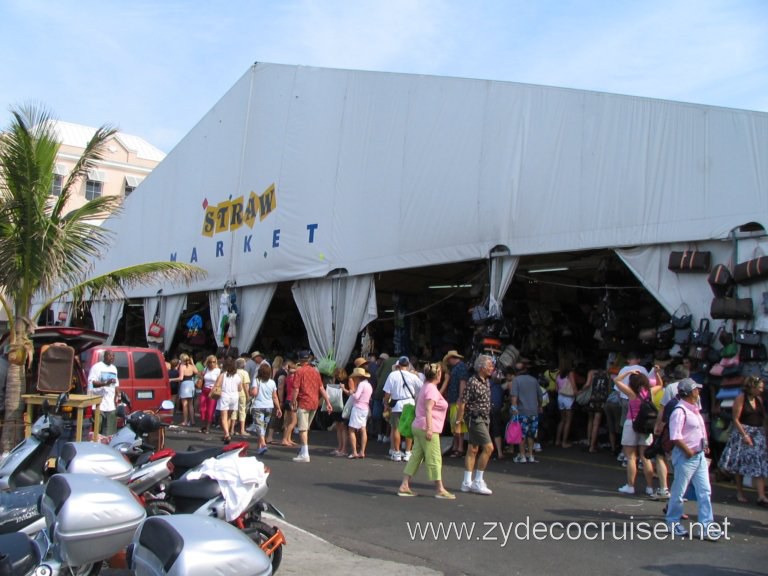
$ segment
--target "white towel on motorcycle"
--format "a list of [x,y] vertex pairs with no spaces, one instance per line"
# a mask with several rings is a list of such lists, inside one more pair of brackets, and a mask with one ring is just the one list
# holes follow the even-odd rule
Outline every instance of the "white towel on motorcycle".
[[191,480],[207,477],[217,480],[225,501],[224,507],[227,521],[231,522],[242,514],[247,508],[255,492],[266,483],[268,475],[265,470],[264,464],[253,457],[237,457],[235,458],[210,458],[204,461],[198,469],[189,472],[187,477]]

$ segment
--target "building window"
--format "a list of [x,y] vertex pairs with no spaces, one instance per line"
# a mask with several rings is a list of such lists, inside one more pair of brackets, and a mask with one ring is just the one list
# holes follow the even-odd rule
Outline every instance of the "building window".
[[128,197],[142,181],[143,179],[135,176],[129,175],[125,175],[124,192],[124,197]]
[[63,188],[63,176],[58,174],[54,174],[53,179],[51,185],[50,195],[55,196],[60,196]]
[[88,202],[98,197],[102,196],[103,192],[103,183],[99,181],[91,180],[86,180],[85,197]]

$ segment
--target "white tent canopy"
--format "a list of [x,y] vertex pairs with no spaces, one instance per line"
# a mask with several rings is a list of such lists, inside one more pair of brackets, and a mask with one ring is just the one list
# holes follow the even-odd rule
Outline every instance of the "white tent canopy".
[[[190,261],[208,270],[208,277],[191,286],[163,286],[165,294],[219,290],[227,283],[240,287],[329,277],[341,271],[347,277],[483,258],[501,246],[515,264],[519,256],[601,248],[656,246],[726,238],[732,229],[747,222],[768,223],[768,114],[643,98],[514,83],[329,69],[257,63],[239,80],[126,201],[123,213],[103,223],[118,239],[96,272],[152,260]],[[131,295],[149,298],[158,286],[146,286]],[[181,225],[168,226],[169,210]]]

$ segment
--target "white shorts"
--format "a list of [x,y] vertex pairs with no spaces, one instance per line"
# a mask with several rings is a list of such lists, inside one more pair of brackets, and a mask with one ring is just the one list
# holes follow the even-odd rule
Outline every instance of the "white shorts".
[[558,406],[559,410],[571,410],[574,402],[574,396],[565,396],[559,393],[557,397],[558,399]]
[[350,416],[349,423],[349,428],[358,429],[364,428],[366,426],[368,415],[368,407],[360,408],[356,406],[353,406]]
[[633,428],[632,421],[628,418],[624,424],[622,431],[621,444],[623,446],[635,447],[636,446],[648,446],[652,444],[653,438],[653,434],[645,434],[637,433]]
[[239,404],[239,393],[235,392],[236,393],[223,393],[221,397],[217,402],[216,409],[222,411],[226,410],[229,411],[237,411]]
[[179,389],[179,397],[183,399],[189,399],[194,397],[195,391],[194,382],[191,380],[186,380],[181,382]]

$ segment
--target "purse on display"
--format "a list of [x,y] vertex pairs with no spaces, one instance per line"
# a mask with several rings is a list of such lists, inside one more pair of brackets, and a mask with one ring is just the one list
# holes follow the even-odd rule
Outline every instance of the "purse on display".
[[735,339],[737,343],[741,345],[752,346],[758,346],[761,342],[761,337],[760,333],[754,330],[740,328],[737,331]]
[[691,344],[694,345],[707,347],[711,344],[714,335],[710,330],[710,320],[707,318],[702,318],[697,329],[693,330],[691,336]]
[[708,277],[708,283],[709,283],[714,296],[720,298],[728,296],[732,291],[734,284],[733,278],[729,268],[722,264],[718,264],[713,268]]
[[721,298],[717,297],[712,300],[710,312],[711,319],[751,319],[753,316],[753,302],[751,298],[731,298],[725,297]]
[[756,346],[742,346],[740,347],[738,356],[741,362],[753,362],[762,363],[768,361],[768,354],[764,345],[760,344]]
[[677,273],[685,272],[704,273],[709,272],[711,263],[711,252],[707,251],[688,250],[684,251],[672,251],[669,256],[668,265],[668,269]]
[[[692,315],[686,303],[682,303],[678,308],[673,314],[671,320],[672,324],[675,329],[686,329],[691,327],[692,319]],[[681,311],[680,315],[677,311]]]
[[733,278],[736,283],[743,284],[748,284],[768,277],[768,256],[756,255],[761,249],[757,248],[754,253],[754,257],[748,261],[737,264],[734,269]]

